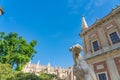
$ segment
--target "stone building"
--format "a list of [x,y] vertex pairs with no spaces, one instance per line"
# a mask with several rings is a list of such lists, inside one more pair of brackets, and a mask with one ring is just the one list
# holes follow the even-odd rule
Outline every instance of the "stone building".
[[92,25],[88,27],[87,23],[86,22],[84,17],[82,17],[82,32],[80,33],[80,37],[82,37],[83,44],[84,50],[84,57],[85,59],[92,68],[93,68],[96,75],[98,79],[99,80],[120,80],[120,6],[118,6],[114,9],[112,9],[112,10],[109,14],[104,17],[100,19],[97,19],[95,23]]
[[26,73],[35,73],[36,75],[40,75],[38,74],[42,73],[55,74],[56,75],[62,80],[75,80],[73,76],[73,74],[72,67],[67,68],[55,67],[51,67],[50,63],[49,62],[47,66],[44,66],[39,63],[39,60],[37,64],[34,64],[30,62],[25,65],[22,71]]

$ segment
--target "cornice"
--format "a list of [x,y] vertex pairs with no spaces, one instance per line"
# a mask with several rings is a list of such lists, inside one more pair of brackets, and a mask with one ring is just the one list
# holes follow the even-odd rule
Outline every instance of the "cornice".
[[100,50],[100,51],[96,53],[92,53],[88,56],[84,56],[85,61],[86,60],[91,59],[98,56],[106,54],[109,54],[117,50],[120,50],[120,48],[119,43],[118,45],[111,48],[109,48],[106,50]]
[[82,37],[83,36],[89,32],[97,27],[102,24],[111,19],[113,19],[113,17],[119,14],[120,14],[120,6],[117,6],[117,8],[113,9],[112,10],[109,14],[100,19],[97,19],[95,23],[90,26],[89,28],[82,30],[82,32],[78,35]]

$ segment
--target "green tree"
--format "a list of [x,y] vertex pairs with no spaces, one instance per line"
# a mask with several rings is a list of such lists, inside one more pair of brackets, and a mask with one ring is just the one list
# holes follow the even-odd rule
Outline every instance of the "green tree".
[[31,73],[25,73],[16,71],[18,72],[14,73],[14,76],[8,77],[7,80],[42,80],[39,78],[40,77],[36,75]]
[[40,80],[39,76],[36,75],[31,73],[24,73],[20,71],[14,71],[11,66],[10,64],[1,64],[0,62],[0,80]]
[[57,75],[53,74],[41,73],[39,77],[40,77],[40,80],[54,80],[52,79],[57,80],[59,79]]
[[3,63],[7,63],[11,65],[12,67],[13,69],[13,67],[17,70],[21,70],[24,65],[31,60],[34,55],[36,52],[34,49],[35,45],[36,47],[37,41],[33,40],[32,41],[28,43],[22,36],[20,36],[16,33],[14,33],[12,32],[7,35],[3,32],[0,32],[0,62]]
[[0,80],[6,80],[11,77],[14,77],[14,71],[12,69],[11,65],[7,64],[1,64],[0,62]]

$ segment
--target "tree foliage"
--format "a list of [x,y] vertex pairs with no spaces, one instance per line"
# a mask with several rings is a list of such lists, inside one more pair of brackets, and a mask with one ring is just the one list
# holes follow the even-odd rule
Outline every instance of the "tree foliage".
[[58,80],[58,76],[54,74],[51,74],[43,73],[41,74],[40,75],[40,80]]
[[9,78],[14,76],[14,71],[12,69],[11,65],[7,64],[1,64],[0,62],[0,80],[7,80]]
[[25,73],[21,72],[17,72],[13,75],[15,76],[12,76],[6,79],[9,80],[42,80],[39,78],[40,77],[36,75],[31,73]]
[[10,64],[1,64],[0,62],[0,80],[40,80],[39,76],[36,75],[31,73],[24,73],[20,71],[16,71],[12,70],[12,68]]
[[32,57],[33,57],[36,52],[34,49],[35,45],[36,47],[37,42],[34,40],[33,40],[29,43],[21,36],[20,36],[16,33],[14,33],[12,32],[7,35],[3,32],[0,32],[0,62],[3,63],[7,63],[11,65],[13,69],[14,66],[16,70],[21,70],[24,65],[28,62],[29,62]]

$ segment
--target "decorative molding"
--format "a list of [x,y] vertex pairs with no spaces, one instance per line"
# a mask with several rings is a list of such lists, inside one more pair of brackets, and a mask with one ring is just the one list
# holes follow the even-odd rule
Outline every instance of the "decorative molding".
[[93,38],[97,35],[95,34],[93,34],[89,37]]
[[113,27],[112,23],[111,25],[110,25],[107,27],[106,28],[107,30]]
[[100,69],[104,69],[104,68],[103,64],[98,65],[96,66],[98,71]]

